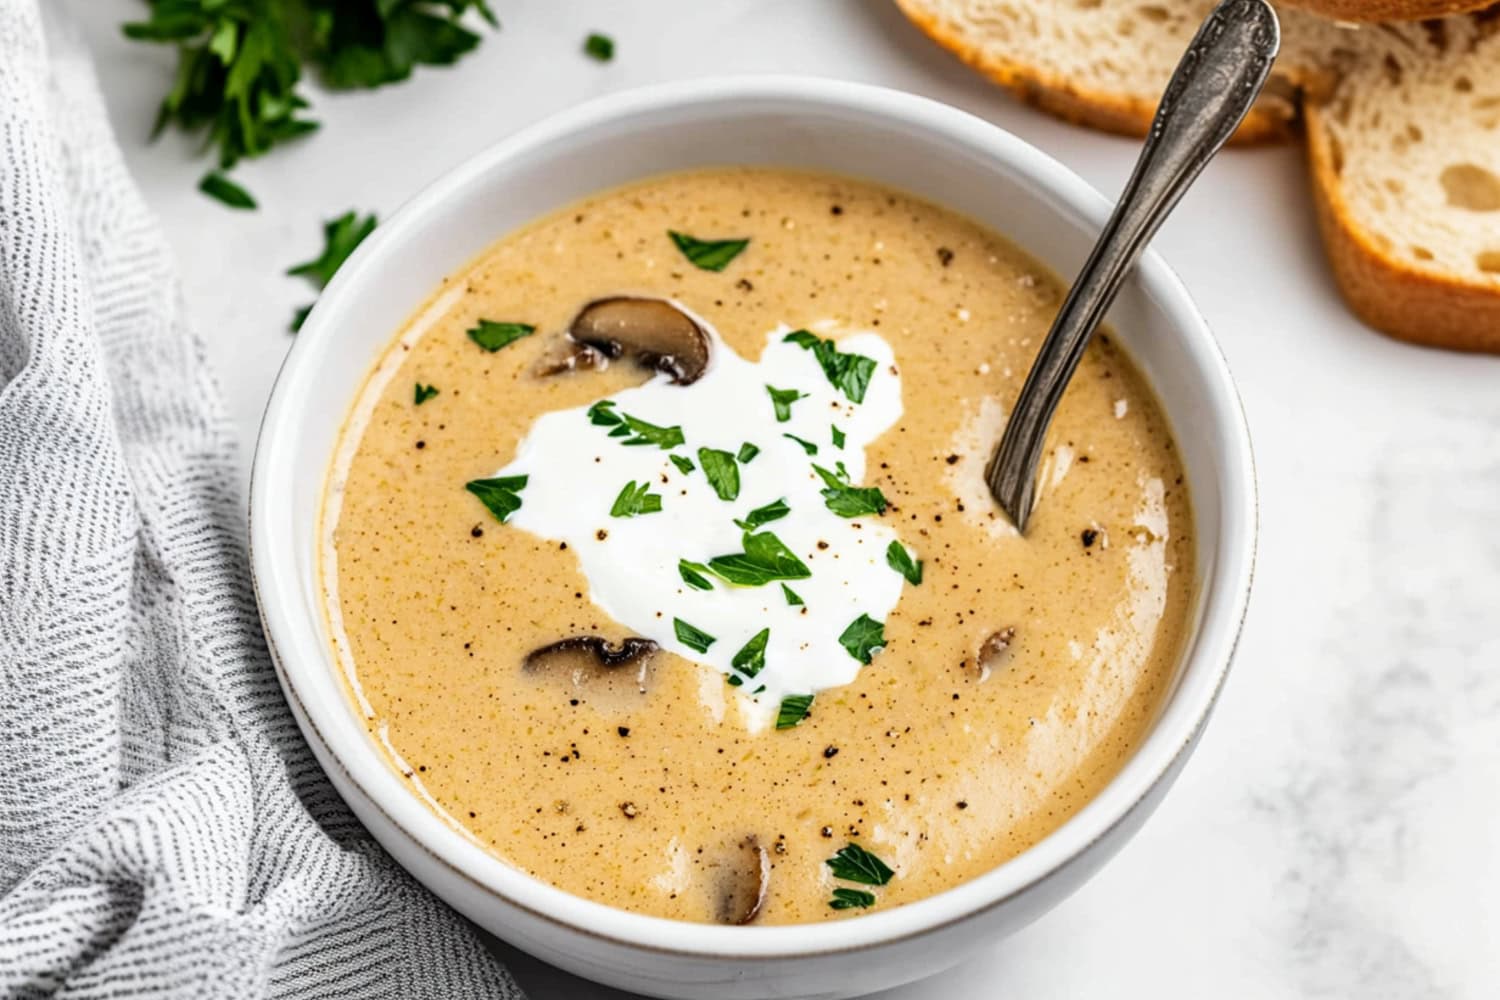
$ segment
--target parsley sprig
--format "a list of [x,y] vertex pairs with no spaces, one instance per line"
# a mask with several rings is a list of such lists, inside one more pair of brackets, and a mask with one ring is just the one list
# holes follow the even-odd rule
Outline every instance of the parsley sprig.
[[[304,278],[319,291],[323,290],[337,271],[360,244],[377,227],[377,219],[373,214],[361,217],[357,211],[352,210],[336,218],[325,222],[323,227],[324,247],[319,256],[294,266],[287,271],[288,275]],[[291,332],[298,332],[313,306],[307,305],[296,311],[290,327]]]
[[[318,123],[306,115],[309,103],[300,89],[304,70],[312,69],[332,89],[371,88],[406,79],[417,65],[448,65],[478,45],[481,37],[462,23],[471,10],[493,25],[498,24],[484,0],[151,0],[147,18],[124,25],[124,35],[136,41],[174,45],[178,55],[175,77],[160,106],[152,135],[171,127],[204,135],[205,146],[214,150],[221,171],[318,129]],[[229,189],[212,183],[208,192],[216,197]]]
[[812,575],[810,569],[772,532],[747,533],[742,538],[743,552],[714,557],[707,565],[708,571],[731,584],[742,586],[759,586],[775,581],[805,579]]
[[828,380],[852,402],[862,403],[876,365],[875,360],[867,356],[840,352],[834,341],[820,338],[806,330],[797,330],[786,335],[782,340],[812,351]]
[[611,517],[626,518],[662,511],[662,495],[650,493],[650,483],[644,480],[638,484],[632,479],[622,489],[615,500],[609,512]]
[[887,549],[886,556],[887,564],[893,569],[902,575],[911,585],[920,585],[923,578],[923,561],[914,559],[908,550],[898,541],[892,540]]
[[887,505],[887,501],[879,487],[855,487],[850,483],[847,471],[839,463],[836,473],[814,463],[813,469],[824,482],[825,488],[820,491],[829,510],[845,518],[867,515],[877,515],[883,513]]
[[835,878],[866,885],[885,886],[896,873],[878,857],[855,842],[850,842],[825,862]]
[[620,442],[628,446],[655,445],[666,451],[681,445],[685,442],[681,426],[661,427],[627,414],[615,412],[616,401],[606,399],[598,402],[589,408],[587,415],[593,425],[610,427],[609,437],[625,439]]
[[518,476],[478,479],[466,483],[465,489],[477,497],[492,514],[502,523],[506,522],[509,516],[522,507],[520,492],[526,487],[529,477],[525,475]]

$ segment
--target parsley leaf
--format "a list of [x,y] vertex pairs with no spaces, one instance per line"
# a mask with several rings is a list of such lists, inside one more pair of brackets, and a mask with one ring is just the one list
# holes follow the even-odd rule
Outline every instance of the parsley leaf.
[[914,585],[921,584],[923,577],[923,563],[919,560],[913,560],[909,552],[897,541],[893,540],[888,546],[886,554],[886,560],[889,566],[903,576],[909,582]]
[[783,340],[811,350],[829,381],[854,403],[861,403],[876,366],[875,360],[866,356],[839,352],[834,341],[819,338],[805,329],[786,334]]
[[680,619],[674,617],[674,628],[677,639],[685,645],[699,653],[705,653],[712,644],[716,642],[716,638]]
[[833,890],[832,894],[833,898],[829,902],[829,908],[836,910],[842,910],[854,908],[864,909],[873,906],[876,901],[875,895],[868,891],[840,887]]
[[883,622],[872,619],[866,614],[861,614],[840,635],[839,642],[855,659],[868,666],[871,662],[873,655],[884,647]]
[[700,464],[709,482],[721,500],[731,501],[737,498],[740,488],[740,478],[735,456],[727,451],[708,448],[700,448],[697,453]]
[[806,394],[794,389],[778,389],[768,384],[765,387],[772,401],[775,415],[777,422],[788,422],[791,417],[791,405],[801,399],[806,398]]
[[373,214],[361,219],[356,211],[352,210],[336,218],[325,222],[323,228],[325,247],[319,256],[289,269],[286,274],[305,278],[317,288],[322,289],[331,281],[335,273],[359,245],[376,228],[377,220]]
[[713,557],[708,564],[709,571],[729,583],[742,586],[758,586],[780,580],[806,579],[812,575],[810,569],[771,532],[762,532],[757,534],[746,533],[743,537],[744,552]]
[[708,567],[701,564],[681,559],[678,565],[680,575],[684,582],[695,589],[708,591],[713,589],[713,584],[704,574],[709,572]]
[[694,471],[696,467],[689,457],[672,454],[668,456],[677,469],[685,475]]
[[823,481],[826,488],[820,491],[829,510],[843,517],[850,518],[867,514],[882,514],[887,505],[887,501],[878,487],[854,487],[849,484],[847,474],[840,465],[840,474],[836,474],[814,463],[813,468]]
[[506,522],[509,516],[522,506],[519,492],[527,485],[528,475],[506,477],[478,479],[466,483],[465,489],[475,495],[494,516],[502,523]]
[[493,353],[508,345],[533,333],[535,329],[534,325],[517,322],[499,322],[481,318],[476,326],[466,331],[469,338],[486,351]]
[[804,439],[789,433],[783,433],[782,436],[791,440],[801,446],[805,453],[810,456],[816,455],[818,451],[818,446]]
[[[362,218],[353,210],[323,224],[324,248],[319,256],[289,269],[287,275],[302,277],[320,291],[330,282],[337,271],[365,238],[376,228],[377,220],[373,214]],[[299,330],[312,306],[307,306],[296,312],[291,328],[293,332]]]
[[592,33],[585,38],[584,51],[587,55],[600,62],[606,62],[611,61],[614,55],[615,43],[611,37],[597,33]]
[[713,241],[706,241],[675,231],[669,230],[668,234],[676,246],[689,261],[700,269],[719,273],[748,246],[749,239],[737,239]]
[[805,603],[799,595],[784,583],[782,583],[781,587],[788,606],[803,606]]
[[737,519],[734,523],[745,531],[752,531],[760,526],[785,517],[791,512],[784,497],[749,512],[743,520]]
[[836,425],[831,425],[831,435],[833,446],[839,449],[843,449],[845,444],[846,438],[845,433]]
[[424,403],[438,394],[439,390],[434,386],[430,385],[424,386],[419,382],[416,382],[414,392],[414,405],[420,406]]
[[246,190],[219,171],[211,171],[200,180],[199,190],[229,207],[244,210],[253,210],[257,208],[256,200]]
[[793,728],[801,722],[809,714],[814,698],[811,694],[784,697],[780,704],[775,726],[777,730]]
[[760,450],[754,443],[746,442],[741,445],[736,457],[741,464],[746,464],[759,454]]
[[825,861],[835,878],[866,885],[885,886],[896,873],[879,858],[856,843],[850,842],[833,856]]
[[685,442],[681,426],[661,427],[629,415],[614,412],[615,401],[606,399],[598,402],[589,408],[586,414],[593,425],[612,427],[608,435],[613,438],[626,438],[621,443],[628,446],[636,446],[654,444],[666,451]]
[[769,637],[769,628],[765,628],[753,636],[733,657],[732,666],[747,678],[753,678],[765,667],[765,653]]
[[610,516],[622,518],[662,511],[662,499],[660,495],[649,493],[650,485],[649,481],[643,481],[638,485],[632,480],[625,485],[611,507]]

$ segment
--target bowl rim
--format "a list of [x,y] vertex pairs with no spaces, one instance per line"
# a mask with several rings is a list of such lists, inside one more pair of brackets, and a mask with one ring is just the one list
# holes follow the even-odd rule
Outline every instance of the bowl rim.
[[404,786],[359,725],[362,744],[335,746],[329,735],[338,714],[353,711],[342,691],[337,705],[302,695],[297,674],[337,669],[316,625],[320,610],[307,607],[289,554],[298,538],[275,518],[284,455],[298,448],[299,381],[311,379],[302,362],[325,329],[332,329],[375,259],[399,254],[423,216],[451,200],[469,198],[488,172],[554,142],[631,116],[656,115],[694,104],[769,102],[900,124],[919,134],[942,135],[986,157],[1096,228],[1102,228],[1112,204],[1071,169],[999,126],[933,99],[870,84],[796,75],[759,75],[673,81],[596,98],[532,124],[485,148],[422,189],[365,240],[326,288],[282,363],[264,412],[252,465],[249,508],[251,577],[277,676],[307,739],[361,796],[428,858],[494,900],[585,936],[638,950],[696,958],[748,960],[781,959],[861,950],[931,933],[980,914],[1034,888],[1122,824],[1174,770],[1195,743],[1223,686],[1248,609],[1258,531],[1257,486],[1247,420],[1223,353],[1183,284],[1157,252],[1147,247],[1132,277],[1172,319],[1209,401],[1225,448],[1217,556],[1207,576],[1198,637],[1172,695],[1144,740],[1102,791],[1037,844],[995,868],[933,896],[850,920],[762,927],[724,927],[643,915],[579,897],[514,868],[447,825]]

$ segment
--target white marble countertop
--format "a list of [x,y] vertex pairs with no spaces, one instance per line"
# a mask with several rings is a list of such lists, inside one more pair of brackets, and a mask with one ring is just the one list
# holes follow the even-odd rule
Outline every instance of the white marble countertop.
[[[903,1000],[952,996],[1069,997],[1493,997],[1500,988],[1500,421],[1500,361],[1410,348],[1365,330],[1338,301],[1320,251],[1297,150],[1238,151],[1215,162],[1155,242],[1184,278],[1221,340],[1246,401],[1259,462],[1263,532],[1255,596],[1237,664],[1202,746],[1159,813],[1103,873],[1049,916],[948,974],[887,994]],[[142,9],[137,0],[70,0],[93,41],[114,121],[134,173],[178,252],[188,307],[207,343],[249,458],[262,408],[289,339],[285,322],[309,290],[281,272],[320,248],[319,221],[353,207],[389,213],[426,182],[519,126],[598,94],[651,82],[723,73],[796,72],[878,83],[931,96],[987,117],[1056,156],[1105,192],[1118,192],[1135,155],[1135,143],[1074,129],[1015,104],[929,44],[884,0],[655,0],[630,6],[609,0],[492,0],[505,26],[455,69],[419,71],[411,82],[374,94],[315,96],[322,133],[239,172],[264,206],[258,213],[229,213],[193,190],[205,167],[191,143],[170,135],[152,146],[145,140],[169,73],[170,53],[120,40],[117,24]],[[617,996],[496,945],[534,998]],[[617,59],[601,66],[578,53],[591,29],[617,38]]]

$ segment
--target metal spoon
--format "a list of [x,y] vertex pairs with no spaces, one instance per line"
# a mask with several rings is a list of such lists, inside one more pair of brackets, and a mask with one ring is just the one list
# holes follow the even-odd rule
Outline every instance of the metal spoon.
[[1266,0],[1222,0],[1201,26],[1170,79],[1134,171],[1084,267],[1076,279],[1032,367],[985,475],[992,494],[1023,534],[1033,506],[1036,475],[1046,432],[1060,399],[1092,335],[1148,241],[1202,169],[1233,133],[1262,89],[1280,45],[1280,31],[1276,15]]

